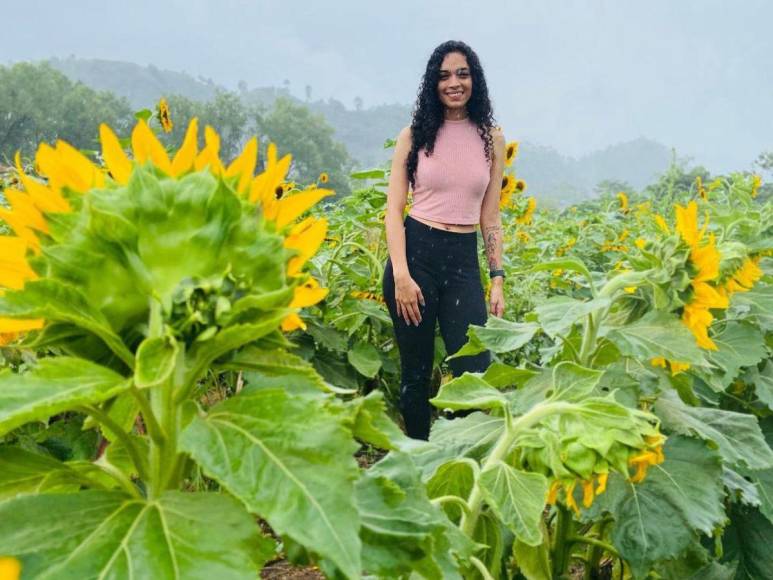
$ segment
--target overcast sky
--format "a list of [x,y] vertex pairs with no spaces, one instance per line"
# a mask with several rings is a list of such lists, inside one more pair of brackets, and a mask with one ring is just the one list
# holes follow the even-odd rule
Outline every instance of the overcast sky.
[[0,63],[68,56],[122,60],[201,75],[232,89],[242,79],[251,87],[290,83],[290,91],[302,99],[306,83],[313,87],[312,99],[334,97],[353,108],[353,97],[362,96],[365,106],[386,103],[413,104],[427,59],[435,46],[447,39],[464,40],[478,53],[484,68],[497,120],[509,138],[535,141],[574,156],[642,136],[655,139],[715,171],[746,169],[761,151],[773,148],[773,2],[762,0],[523,1],[393,0],[372,3],[365,0],[306,1],[218,0],[25,0],[0,0],[3,28]]

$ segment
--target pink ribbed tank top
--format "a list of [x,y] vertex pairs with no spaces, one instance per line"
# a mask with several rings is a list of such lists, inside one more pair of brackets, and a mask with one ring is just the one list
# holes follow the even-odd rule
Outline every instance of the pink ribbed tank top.
[[462,224],[466,225],[479,223],[482,201],[490,180],[490,161],[486,159],[483,142],[477,131],[477,125],[468,118],[459,120],[444,120],[438,131],[432,156],[426,157],[423,150],[419,150],[412,204],[408,215],[448,224]]

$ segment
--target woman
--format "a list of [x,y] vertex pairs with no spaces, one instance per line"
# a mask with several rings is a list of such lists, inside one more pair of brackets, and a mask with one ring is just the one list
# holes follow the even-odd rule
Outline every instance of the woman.
[[[394,326],[402,367],[400,405],[408,436],[428,440],[431,414],[429,391],[434,355],[435,324],[437,320],[448,353],[453,354],[467,341],[466,332],[469,324],[484,325],[488,316],[479,273],[476,224],[481,225],[491,280],[489,311],[496,316],[503,316],[502,226],[499,211],[499,197],[504,167],[505,139],[502,132],[493,126],[492,108],[482,68],[475,52],[463,42],[449,41],[437,47],[430,57],[422,82],[411,126],[403,129],[397,139],[388,190],[385,223],[389,255],[384,271],[383,292]],[[474,356],[462,357],[448,361],[454,377],[466,371],[482,373],[490,363],[491,354],[487,351]],[[408,216],[403,219],[409,182],[413,191],[413,203]]]

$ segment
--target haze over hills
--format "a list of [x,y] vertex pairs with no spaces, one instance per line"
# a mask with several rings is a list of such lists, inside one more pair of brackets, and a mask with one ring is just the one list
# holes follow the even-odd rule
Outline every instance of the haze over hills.
[[[636,138],[629,141],[612,145],[579,158],[566,157],[548,144],[522,142],[516,164],[518,176],[528,181],[528,193],[561,205],[592,197],[596,184],[605,180],[625,182],[635,189],[643,188],[667,168],[672,156],[671,150],[658,142],[643,138]],[[336,138],[344,144],[360,170],[388,164],[392,153],[392,149],[383,149],[385,140],[396,136],[400,129],[410,123],[412,104],[393,104],[351,109],[336,99],[311,100],[312,87],[307,87],[307,100],[302,101],[292,96],[286,87],[263,87],[251,88],[240,82],[238,93],[245,102],[260,103],[269,108],[277,97],[282,96],[304,104],[313,112],[322,114],[334,129]],[[162,70],[154,66],[141,66],[134,63],[69,57],[65,59],[50,59],[50,64],[73,80],[77,80],[95,89],[111,91],[127,98],[135,109],[152,108],[160,97],[175,94],[202,101],[212,99],[217,92],[227,90],[208,78],[195,78],[185,72]],[[518,140],[518,135],[510,134],[505,126],[507,140]]]

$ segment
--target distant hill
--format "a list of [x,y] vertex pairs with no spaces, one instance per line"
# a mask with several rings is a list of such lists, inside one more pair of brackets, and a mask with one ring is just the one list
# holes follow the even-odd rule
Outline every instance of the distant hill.
[[[637,190],[654,181],[659,174],[666,170],[671,159],[671,151],[665,146],[652,140],[639,138],[613,145],[578,158],[566,157],[550,146],[525,142],[521,144],[516,165],[517,175],[527,181],[527,192],[559,205],[564,205],[592,197],[595,185],[604,180],[625,181]],[[334,129],[336,138],[344,144],[359,169],[388,165],[393,150],[382,148],[386,139],[395,138],[401,129],[411,122],[411,105],[386,105],[352,110],[336,99],[302,101],[292,96],[286,88],[270,87],[249,88],[241,83],[238,92],[243,102],[270,107],[279,95],[306,105],[313,112],[321,114]],[[131,63],[114,61],[69,58],[50,60],[51,65],[70,77],[96,89],[107,90],[126,97],[136,109],[154,106],[160,97],[175,94],[202,101],[212,99],[218,90],[226,90],[211,79],[196,78],[186,73],[158,69],[152,65],[142,66]]]
[[81,81],[86,85],[99,90],[107,90],[126,97],[135,109],[151,107],[163,96],[174,94],[182,95],[195,100],[205,101],[213,98],[217,89],[226,90],[214,83],[211,79],[195,78],[186,73],[160,69],[152,65],[143,66],[127,62],[92,59],[83,59],[70,57],[65,59],[54,58],[48,61],[54,68],[59,70],[71,79]]
[[553,148],[526,142],[521,144],[515,165],[517,174],[527,182],[527,193],[548,198],[560,205],[565,205],[593,197],[595,186],[604,180],[625,181],[638,191],[654,181],[668,168],[671,161],[671,150],[662,144],[648,139],[639,138],[627,142],[614,145],[578,158],[563,156]]

